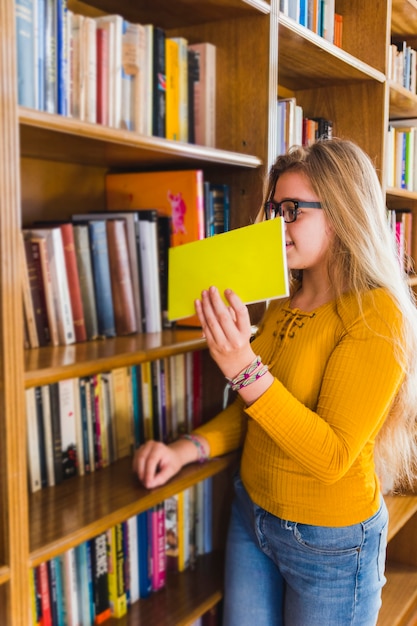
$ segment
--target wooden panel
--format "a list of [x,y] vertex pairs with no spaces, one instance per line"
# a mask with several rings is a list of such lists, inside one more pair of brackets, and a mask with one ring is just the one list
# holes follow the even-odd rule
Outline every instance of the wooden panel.
[[396,84],[392,83],[389,86],[389,117],[392,119],[400,119],[417,117],[417,95],[406,89]]
[[132,461],[129,457],[118,461],[107,468],[82,477],[69,479],[57,487],[42,490],[30,496],[30,565],[34,566],[59,554],[105,531],[118,523],[155,505],[168,497],[185,489],[193,484],[228,468],[235,463],[236,455],[232,454],[203,464],[194,464],[186,466],[177,476],[162,487],[152,490],[146,490],[132,473]]
[[411,495],[405,495],[403,496],[385,496],[385,500],[389,514],[389,528],[388,541],[398,534],[403,527],[417,511],[417,496]]
[[402,38],[410,35],[415,37],[417,33],[417,0],[392,0],[392,20],[391,29],[393,37],[397,36]]
[[406,626],[407,622],[416,606],[417,600],[417,571],[415,568],[407,567],[393,563],[389,563],[386,573],[387,579],[387,583],[382,592],[382,606],[377,624],[377,626]]
[[24,411],[22,341],[22,302],[19,288],[20,270],[16,255],[20,226],[20,215],[18,133],[16,97],[16,76],[15,3],[10,0],[0,0],[0,22],[1,26],[0,49],[0,266],[0,470],[0,564],[9,566],[10,584],[0,586],[5,608],[0,608],[1,624],[10,624],[12,614],[15,626],[26,626],[29,610],[27,560],[28,549],[27,516],[26,434]]

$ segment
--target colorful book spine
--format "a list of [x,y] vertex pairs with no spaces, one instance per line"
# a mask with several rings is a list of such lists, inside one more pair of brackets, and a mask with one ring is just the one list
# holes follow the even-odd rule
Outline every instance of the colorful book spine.
[[165,53],[165,31],[161,28],[154,26],[153,31],[153,135],[166,138],[166,76]]
[[150,512],[151,522],[151,548],[152,570],[152,575],[151,582],[153,591],[157,591],[163,588],[166,582],[166,562],[165,539],[165,514],[164,503],[162,502],[152,508]]
[[124,587],[123,560],[123,533],[122,524],[119,523],[107,532],[108,552],[108,577],[109,599],[112,616],[119,618],[126,614],[127,610],[127,601]]
[[102,533],[91,540],[92,556],[92,571],[94,595],[95,619],[95,624],[98,625],[103,623],[111,617],[111,613],[108,590],[108,571],[107,548],[107,533]]
[[91,254],[96,302],[99,334],[105,337],[113,337],[116,333],[111,285],[106,226],[105,220],[92,220],[88,222],[89,230]]
[[15,6],[16,16],[17,65],[18,103],[23,106],[34,108],[36,103],[35,94],[35,87],[33,67],[34,35],[34,0],[16,0]]

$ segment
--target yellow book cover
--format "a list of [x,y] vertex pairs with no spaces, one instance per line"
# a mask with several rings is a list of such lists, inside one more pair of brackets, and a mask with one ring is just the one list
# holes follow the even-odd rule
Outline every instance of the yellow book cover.
[[143,172],[129,173],[113,173],[106,176],[107,211],[128,210],[157,209],[161,214],[170,216],[172,220],[172,229],[171,244],[175,246],[205,238],[203,174],[202,170],[180,170],[176,171]]
[[284,223],[281,217],[240,228],[179,247],[169,248],[168,319],[173,320],[189,317],[195,312],[194,301],[200,298],[202,290],[215,285],[222,296],[225,289],[230,288],[247,304],[288,296],[288,278],[285,248]]
[[121,524],[118,524],[107,531],[107,547],[108,569],[108,588],[111,611],[112,616],[119,618],[126,614],[127,610],[127,603],[126,594],[124,591],[123,566],[124,566],[123,547],[122,539],[123,533]]
[[171,38],[166,38],[165,46],[166,64],[166,138],[172,140],[180,140],[179,110],[179,49],[178,42]]
[[114,418],[116,442],[116,459],[122,458],[131,454],[132,449],[133,425],[132,405],[130,400],[131,394],[131,388],[128,367],[115,368],[112,372],[112,377],[114,404]]

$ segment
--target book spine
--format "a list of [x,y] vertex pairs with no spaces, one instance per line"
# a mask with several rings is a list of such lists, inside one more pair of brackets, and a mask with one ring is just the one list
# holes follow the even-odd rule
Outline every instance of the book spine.
[[16,0],[15,6],[16,16],[17,65],[18,103],[23,106],[34,108],[36,103],[35,98],[35,90],[33,66],[34,64],[33,54],[34,46],[34,0]]
[[65,552],[63,556],[64,584],[65,609],[66,611],[66,626],[78,626],[80,622],[78,608],[77,585],[77,570],[75,552],[75,548],[71,548]]
[[127,520],[128,530],[129,576],[130,586],[129,584],[130,597],[130,604],[134,604],[139,598],[139,571],[138,548],[137,523],[137,516],[133,515]]
[[92,550],[92,559],[93,581],[94,596],[95,616],[95,625],[101,624],[111,617],[108,589],[108,572],[107,549],[107,538],[106,533],[102,533],[91,540]]
[[97,123],[105,125],[109,125],[108,106],[109,95],[108,86],[109,45],[109,35],[108,30],[99,27],[96,32],[97,56],[97,93],[96,100],[97,106],[96,115]]
[[70,222],[60,226],[62,237],[65,261],[68,279],[68,283],[75,335],[77,343],[87,340],[87,336],[81,292],[80,281],[75,246],[73,226]]
[[52,617],[51,604],[49,582],[48,568],[46,562],[42,562],[38,567],[38,572],[39,590],[41,602],[42,620],[42,626],[53,626]]
[[179,121],[179,137],[180,141],[187,142],[189,133],[188,128],[189,119],[188,118],[188,42],[184,37],[179,37],[174,39],[178,45],[178,81]]
[[62,448],[61,428],[60,419],[59,387],[58,383],[53,383],[48,386],[50,399],[51,419],[51,430],[53,454],[54,472],[54,481],[56,485],[61,483],[63,479]]
[[158,27],[154,27],[153,32],[153,132],[153,136],[166,137],[166,77],[165,54],[165,34],[164,30]]
[[48,253],[50,256],[50,268],[53,287],[55,295],[55,304],[57,312],[58,329],[60,344],[65,345],[75,343],[75,335],[67,274],[62,236],[60,228],[52,228],[50,231],[51,244]]
[[76,438],[75,415],[75,409],[74,388],[73,379],[59,380],[59,406],[61,433],[62,451],[63,479],[69,478],[76,475],[77,471],[77,457]]
[[57,33],[56,40],[57,44],[56,55],[57,81],[57,113],[63,115],[67,116],[69,111],[68,104],[68,85],[67,74],[68,68],[67,49],[68,49],[66,40],[67,34],[67,27],[66,23],[67,17],[67,0],[56,0],[57,26]]
[[106,337],[112,337],[116,335],[113,303],[112,295],[106,228],[106,224],[104,220],[89,221],[89,229],[93,271],[94,284],[96,300],[99,334]]
[[163,502],[153,507],[151,515],[152,523],[152,579],[152,590],[157,591],[161,589],[165,586],[166,578],[166,562],[165,539],[165,515],[164,504]]
[[140,598],[148,598],[152,591],[151,576],[150,536],[149,529],[149,511],[144,511],[137,516],[137,529],[139,549],[139,592]]
[[109,593],[109,598],[112,616],[119,618],[126,614],[127,610],[126,594],[124,588],[123,563],[123,535],[122,524],[118,523],[108,531],[107,537],[108,543],[108,571]]
[[33,247],[31,241],[25,237],[24,242],[25,257],[28,275],[31,298],[33,305],[34,320],[36,325],[36,332],[39,346],[44,346],[48,344],[49,338],[49,334],[47,314],[44,294],[43,289],[42,276],[40,272],[39,263],[34,259],[33,252]]
[[166,38],[165,44],[166,56],[166,138],[172,140],[180,140],[180,134],[179,91],[179,53],[177,41],[171,38]]
[[45,55],[44,59],[45,65],[44,75],[45,79],[44,83],[45,99],[45,111],[51,113],[57,113],[57,58],[56,54],[57,48],[57,5],[55,0],[45,0]]
[[48,486],[48,481],[46,453],[46,445],[44,427],[44,421],[42,397],[42,387],[35,387],[35,397],[36,409],[37,423],[38,437],[39,455],[40,467],[41,487],[43,488]]
[[125,335],[137,332],[136,315],[133,288],[133,284],[130,267],[129,255],[125,220],[109,219],[107,222],[107,234],[111,283],[116,330],[118,335]]
[[87,339],[91,340],[97,338],[98,334],[98,326],[93,274],[90,251],[88,225],[74,225],[73,231],[76,256],[83,310],[85,321]]
[[38,276],[41,276],[45,305],[47,316],[49,335],[51,345],[55,346],[59,345],[58,325],[56,313],[55,309],[51,274],[45,237],[30,237],[34,262],[37,266],[37,270]]
[[84,83],[85,87],[84,94],[85,104],[84,102],[85,120],[92,123],[96,123],[97,101],[97,46],[96,33],[97,23],[93,18],[87,17],[84,20],[83,30],[84,32],[82,51],[84,59],[84,75],[85,73]]

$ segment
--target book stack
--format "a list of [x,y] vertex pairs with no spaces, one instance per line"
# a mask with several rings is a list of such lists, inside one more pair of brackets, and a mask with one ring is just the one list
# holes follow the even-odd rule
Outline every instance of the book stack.
[[134,449],[149,439],[155,439],[167,443],[198,426],[202,420],[202,356],[199,351],[170,356],[154,361],[84,377],[62,380],[57,383],[29,388],[25,392],[26,396],[27,442],[30,492],[35,492],[43,488],[55,485],[72,476],[88,474],[106,467],[117,460],[131,454]]
[[332,138],[333,132],[333,125],[332,121],[321,117],[311,118],[304,116],[302,107],[298,105],[295,97],[289,98],[282,98],[278,100],[278,154],[285,154],[289,148],[296,145],[301,146],[308,146],[318,140],[328,139]]
[[211,503],[212,479],[208,478],[138,515],[133,516],[83,543],[31,569],[30,586],[32,601],[32,625],[47,624],[54,626],[61,624],[101,624],[111,617],[122,618],[132,604],[165,587],[167,570],[183,571],[195,563],[197,557],[212,552],[212,508]]
[[343,20],[342,15],[335,13],[335,0],[280,0],[280,11],[287,16],[291,18],[301,25],[305,27],[332,43],[340,47],[342,43],[342,26]]
[[135,132],[215,147],[216,79],[216,47],[208,42],[189,45],[185,37],[169,38],[163,29],[155,25],[132,23],[115,14],[95,18],[75,13],[59,0],[47,0],[43,3],[17,0],[16,9],[18,68],[18,100],[21,105]]

